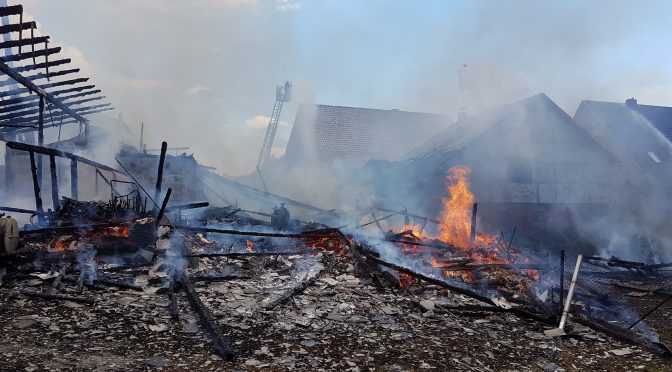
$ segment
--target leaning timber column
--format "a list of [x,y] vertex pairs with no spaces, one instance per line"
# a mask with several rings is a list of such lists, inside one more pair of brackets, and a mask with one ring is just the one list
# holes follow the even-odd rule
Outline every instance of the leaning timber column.
[[[70,169],[71,194],[72,199],[76,200],[80,199],[78,197],[78,170],[77,161],[74,159],[71,160]],[[97,182],[97,176],[96,178],[96,184]]]
[[[43,205],[40,193],[40,186],[38,181],[36,164],[35,155],[33,151],[29,151],[29,153],[31,168],[34,190],[36,205],[36,210],[42,212],[43,210]],[[43,218],[43,214],[38,214],[38,218],[41,222]]]
[[[5,172],[4,176],[5,184],[4,186],[6,195],[11,195],[13,190],[12,179],[13,181],[12,174],[10,165],[12,156],[11,150],[5,147],[5,157],[4,155],[5,163],[5,168],[4,172]],[[11,132],[6,135],[6,140],[11,141],[15,141],[15,135]]]
[[58,185],[56,169],[56,160],[54,155],[49,155],[50,163],[51,186],[52,192],[52,199],[54,211],[60,210],[60,204],[58,192]]
[[[40,147],[44,146],[44,120],[45,98],[42,96],[40,96],[39,101],[38,124],[38,144]],[[41,188],[42,182],[42,155],[37,153],[37,166],[38,184]]]
[[155,195],[154,200],[158,201],[160,195],[162,183],[163,171],[164,165],[167,149],[167,142],[163,141],[162,144],[159,162],[158,170],[158,174],[156,184]]

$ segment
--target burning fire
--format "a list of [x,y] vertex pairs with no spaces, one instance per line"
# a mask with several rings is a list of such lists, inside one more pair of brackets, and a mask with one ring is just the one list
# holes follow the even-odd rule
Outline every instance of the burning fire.
[[440,217],[439,234],[442,241],[462,249],[466,249],[475,244],[492,244],[495,240],[493,237],[485,235],[477,235],[475,243],[470,241],[471,230],[472,210],[475,198],[469,188],[470,184],[467,177],[471,170],[463,166],[458,166],[449,169],[446,179],[446,184],[450,197],[442,199],[443,210]]
[[416,237],[420,239],[427,237],[427,235],[422,225],[416,224],[407,224],[409,225],[404,225],[401,230],[401,232],[410,231],[412,231],[412,234]]
[[56,241],[53,246],[53,248],[48,251],[54,252],[58,252],[63,251],[69,246],[69,243],[60,241]]
[[[463,166],[458,166],[449,169],[446,179],[446,185],[449,196],[442,200],[443,210],[439,218],[440,223],[438,227],[440,240],[455,247],[461,252],[454,256],[446,257],[432,256],[428,262],[431,266],[442,269],[443,276],[457,278],[471,282],[475,280],[474,271],[470,270],[455,269],[460,266],[469,265],[486,265],[490,264],[513,265],[517,263],[530,263],[529,259],[522,257],[521,253],[508,247],[494,236],[482,233],[476,235],[474,241],[471,241],[472,217],[475,196],[470,190],[468,176],[471,170]],[[421,239],[432,238],[418,225],[404,225],[401,232],[411,230],[415,236]],[[422,249],[418,247],[404,244],[401,250],[408,254],[421,253]],[[538,272],[534,270],[524,270],[520,272],[533,280],[538,280],[539,276]],[[408,280],[401,280],[408,286]]]
[[253,252],[254,248],[254,242],[249,240],[246,241],[246,247],[247,245],[246,251],[251,252]]

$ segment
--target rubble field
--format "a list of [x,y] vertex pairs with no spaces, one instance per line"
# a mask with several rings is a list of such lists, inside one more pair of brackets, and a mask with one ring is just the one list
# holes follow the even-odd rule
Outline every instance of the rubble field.
[[[497,308],[483,306],[471,298],[416,280],[402,288],[378,288],[368,275],[363,275],[349,256],[326,251],[299,255],[265,255],[229,258],[202,258],[187,271],[194,280],[197,293],[214,318],[235,352],[234,360],[227,361],[213,353],[209,337],[182,291],[175,291],[179,318],[173,319],[162,280],[167,277],[157,266],[102,272],[109,279],[139,286],[141,291],[110,286],[87,288],[78,294],[74,283],[62,281],[58,293],[92,298],[93,306],[69,301],[28,298],[21,291],[52,291],[53,280],[28,275],[21,280],[13,280],[0,287],[1,348],[0,371],[76,370],[87,371],[159,370],[170,371],[193,370],[291,370],[324,371],[338,370],[403,371],[413,370],[516,371],[560,370],[595,371],[633,370],[654,371],[671,370],[669,362],[654,351],[619,341],[575,323],[563,338],[549,338],[542,332],[552,327],[536,321],[521,318]],[[196,280],[200,277],[219,279]]]

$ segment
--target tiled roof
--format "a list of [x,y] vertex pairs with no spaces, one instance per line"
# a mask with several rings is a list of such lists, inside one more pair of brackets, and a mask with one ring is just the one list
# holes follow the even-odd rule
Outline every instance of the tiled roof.
[[403,156],[402,168],[409,172],[408,179],[417,179],[436,171],[445,172],[447,165],[452,164],[461,156],[461,150],[493,126],[506,123],[523,121],[532,127],[536,121],[544,120],[550,115],[558,115],[562,120],[571,121],[572,119],[549,98],[545,94],[541,93],[504,106],[466,117],[434,136],[429,140]]
[[655,127],[668,139],[672,141],[672,107],[659,106],[643,105],[635,104],[632,108],[641,114]]
[[[633,169],[637,169],[647,175],[669,185],[672,180],[672,144],[648,118],[643,112],[639,110],[640,105],[635,109],[627,104],[595,101],[583,101],[579,107],[574,117],[575,121],[586,128],[596,141],[617,157],[620,161]],[[646,106],[650,108],[646,110],[649,115],[663,116],[664,111],[650,109],[655,106]]]
[[289,160],[298,159],[306,154],[305,147],[314,146],[318,156],[327,162],[338,160],[351,161],[362,164],[369,160],[377,159],[384,160],[399,160],[401,156],[450,124],[451,120],[446,115],[389,110],[322,105],[302,104],[299,108],[285,154]]

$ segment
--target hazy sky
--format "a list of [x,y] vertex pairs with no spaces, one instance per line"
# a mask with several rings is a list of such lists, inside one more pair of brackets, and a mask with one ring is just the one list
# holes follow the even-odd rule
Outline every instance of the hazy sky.
[[[572,115],[581,99],[621,101],[632,96],[647,104],[672,105],[672,1],[425,1],[187,0],[23,0],[25,12],[37,20],[42,33],[52,35],[52,44],[66,47],[66,53],[89,74],[118,110],[135,132],[144,121],[149,147],[157,147],[163,139],[173,146],[190,146],[198,159],[230,174],[241,174],[253,169],[274,101],[274,87],[289,79],[297,83],[297,99],[326,104],[447,113],[453,117],[461,106],[472,112],[476,109],[472,95],[458,89],[458,70],[466,63],[465,75],[487,108],[543,91]],[[284,111],[276,143],[278,153],[284,148],[297,107],[293,102]]]

